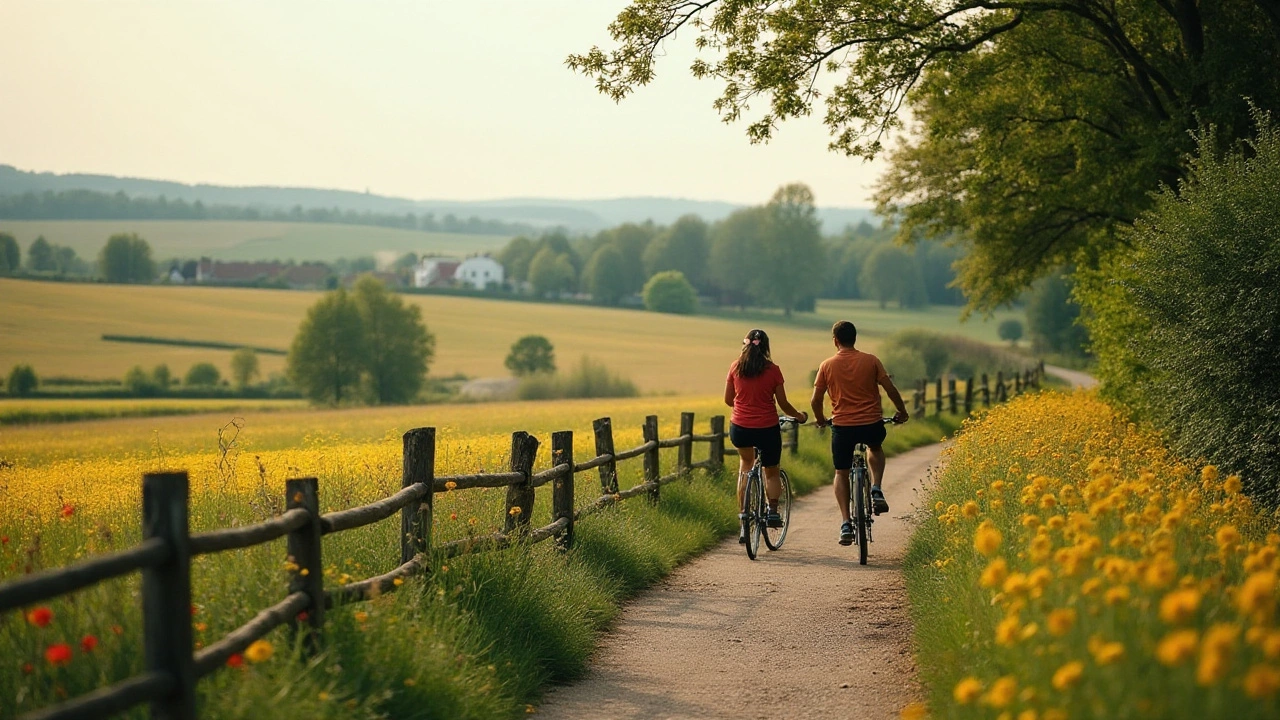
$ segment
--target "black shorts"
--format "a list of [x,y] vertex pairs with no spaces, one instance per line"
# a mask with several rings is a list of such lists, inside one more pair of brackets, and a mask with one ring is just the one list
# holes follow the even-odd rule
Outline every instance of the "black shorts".
[[780,465],[782,443],[780,427],[776,424],[770,427],[762,428],[742,428],[730,422],[729,435],[731,443],[737,448],[757,448],[760,452],[760,462],[765,467],[774,467]]
[[887,431],[882,421],[867,425],[853,426],[831,426],[831,448],[834,466],[835,470],[848,470],[852,467],[855,445],[864,444],[871,448],[877,448],[882,445],[887,435]]

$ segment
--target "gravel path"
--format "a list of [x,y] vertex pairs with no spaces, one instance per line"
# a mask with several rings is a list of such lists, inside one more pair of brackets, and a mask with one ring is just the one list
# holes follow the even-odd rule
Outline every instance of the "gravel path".
[[774,554],[761,547],[761,560],[752,563],[733,537],[680,569],[627,605],[614,629],[604,637],[587,677],[575,684],[550,690],[538,712],[549,718],[842,718],[889,719],[918,695],[911,644],[911,629],[901,563],[911,527],[903,518],[912,511],[916,495],[942,446],[933,444],[889,459],[886,474],[887,498],[893,511],[876,521],[869,565],[858,566],[856,546],[837,545],[839,516],[829,485],[800,499],[794,507],[786,546]]
[[1084,372],[1050,365],[1046,365],[1045,370],[1046,374],[1053,375],[1070,383],[1073,387],[1089,389],[1098,385],[1098,380],[1092,376]]

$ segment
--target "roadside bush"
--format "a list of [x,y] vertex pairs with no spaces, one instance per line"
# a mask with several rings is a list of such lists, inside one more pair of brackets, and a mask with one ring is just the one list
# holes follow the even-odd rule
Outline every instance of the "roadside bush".
[[1023,326],[1021,322],[1015,319],[1009,319],[1002,322],[998,328],[998,334],[1001,339],[1009,341],[1011,345],[1016,346],[1018,340],[1023,337]]
[[1021,369],[1029,363],[1026,359],[1009,351],[958,335],[943,335],[929,331],[912,329],[901,331],[890,336],[880,351],[880,358],[892,357],[905,364],[908,356],[915,356],[923,365],[924,375],[908,376],[912,382],[922,377],[937,378],[947,371],[960,379],[987,373],[994,375],[998,370],[1012,371]]
[[653,275],[645,285],[643,292],[644,307],[651,311],[678,314],[691,314],[695,312],[697,301],[695,290],[680,271],[665,271]]
[[152,397],[160,394],[161,390],[157,384],[153,374],[146,371],[140,366],[133,366],[124,376],[122,385],[125,392],[134,397]]
[[878,356],[888,373],[901,391],[904,387],[908,387],[927,376],[926,366],[923,359],[917,351],[911,348],[894,344],[888,344],[883,347]]
[[639,394],[633,382],[609,370],[604,364],[584,355],[568,374],[537,373],[523,377],[517,389],[517,398],[524,400],[534,400],[570,398],[634,397]]
[[39,383],[38,377],[31,365],[21,364],[14,366],[7,379],[6,388],[9,396],[22,397],[27,396],[35,391]]
[[1185,181],[1160,193],[1152,210],[1140,217],[1127,235],[1126,250],[1108,259],[1096,273],[1081,273],[1077,293],[1089,311],[1087,320],[1105,394],[1120,400],[1169,431],[1176,448],[1191,457],[1202,457],[1244,477],[1247,490],[1272,504],[1280,502],[1280,284],[1280,131],[1267,114],[1258,112],[1256,138],[1240,148],[1222,154],[1212,141],[1212,130],[1203,133]]

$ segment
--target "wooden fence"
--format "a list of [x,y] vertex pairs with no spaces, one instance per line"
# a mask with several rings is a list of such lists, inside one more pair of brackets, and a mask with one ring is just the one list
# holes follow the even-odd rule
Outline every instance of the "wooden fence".
[[[63,703],[24,715],[22,720],[101,718],[149,702],[153,719],[186,720],[195,717],[195,684],[281,624],[302,633],[304,650],[314,652],[321,642],[326,610],[336,605],[361,601],[398,590],[400,580],[430,571],[429,561],[552,539],[564,550],[572,546],[576,521],[627,499],[640,496],[659,502],[661,487],[700,468],[715,471],[725,466],[725,417],[712,417],[708,434],[694,434],[694,413],[681,413],[679,436],[660,440],[656,415],[645,418],[642,445],[616,452],[610,417],[593,422],[595,455],[576,463],[573,431],[551,434],[551,468],[533,473],[539,440],[524,431],[513,433],[509,472],[440,476],[435,473],[436,430],[431,427],[412,429],[403,436],[402,490],[391,496],[363,506],[322,514],[319,510],[319,481],[313,477],[286,480],[284,513],[270,520],[249,526],[190,534],[188,521],[189,487],[187,472],[148,473],[143,476],[142,543],[130,549],[103,555],[67,567],[45,571],[0,585],[0,613],[64,595],[109,579],[140,571],[146,672]],[[216,642],[195,652],[191,618],[191,558],[258,545],[286,537],[286,560],[290,575],[284,598]],[[398,566],[389,572],[330,589],[325,589],[321,538],[385,520],[399,513],[401,530]],[[434,493],[487,487],[507,487],[504,531],[432,545]],[[575,481],[580,473],[596,469],[601,489],[593,503],[575,509]],[[552,486],[552,522],[536,529],[529,526],[537,487]],[[616,463],[643,457],[643,481],[630,489],[619,490]],[[677,449],[675,472],[660,476],[660,449]],[[706,442],[710,447],[706,460],[693,462],[693,444]],[[784,444],[795,450],[798,433],[791,433]]]
[[1044,363],[1040,362],[1032,368],[1010,374],[1007,380],[1004,371],[996,373],[994,387],[987,373],[981,374],[979,378],[970,377],[961,381],[964,387],[963,394],[957,388],[958,377],[947,378],[945,393],[943,378],[923,379],[916,382],[912,389],[912,417],[923,417],[928,416],[931,405],[935,416],[944,412],[955,414],[962,411],[966,415],[972,412],[980,401],[982,407],[1007,401],[1011,395],[1017,395],[1034,388],[1040,388],[1044,375]]

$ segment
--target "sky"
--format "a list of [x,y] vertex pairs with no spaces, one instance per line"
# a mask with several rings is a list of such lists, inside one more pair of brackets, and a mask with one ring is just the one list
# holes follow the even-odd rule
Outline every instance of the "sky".
[[626,3],[613,0],[0,0],[0,162],[31,171],[82,172],[230,185],[272,185],[335,188],[422,199],[675,197],[748,203],[764,202],[780,184],[808,182],[820,206],[866,206],[881,165],[829,152],[827,132],[817,116],[787,123],[768,146],[750,145],[743,124],[725,125],[711,106],[721,87],[689,77],[693,34],[669,42],[655,82],[619,104],[595,92],[592,80],[565,68],[566,55],[611,44],[606,25]]

